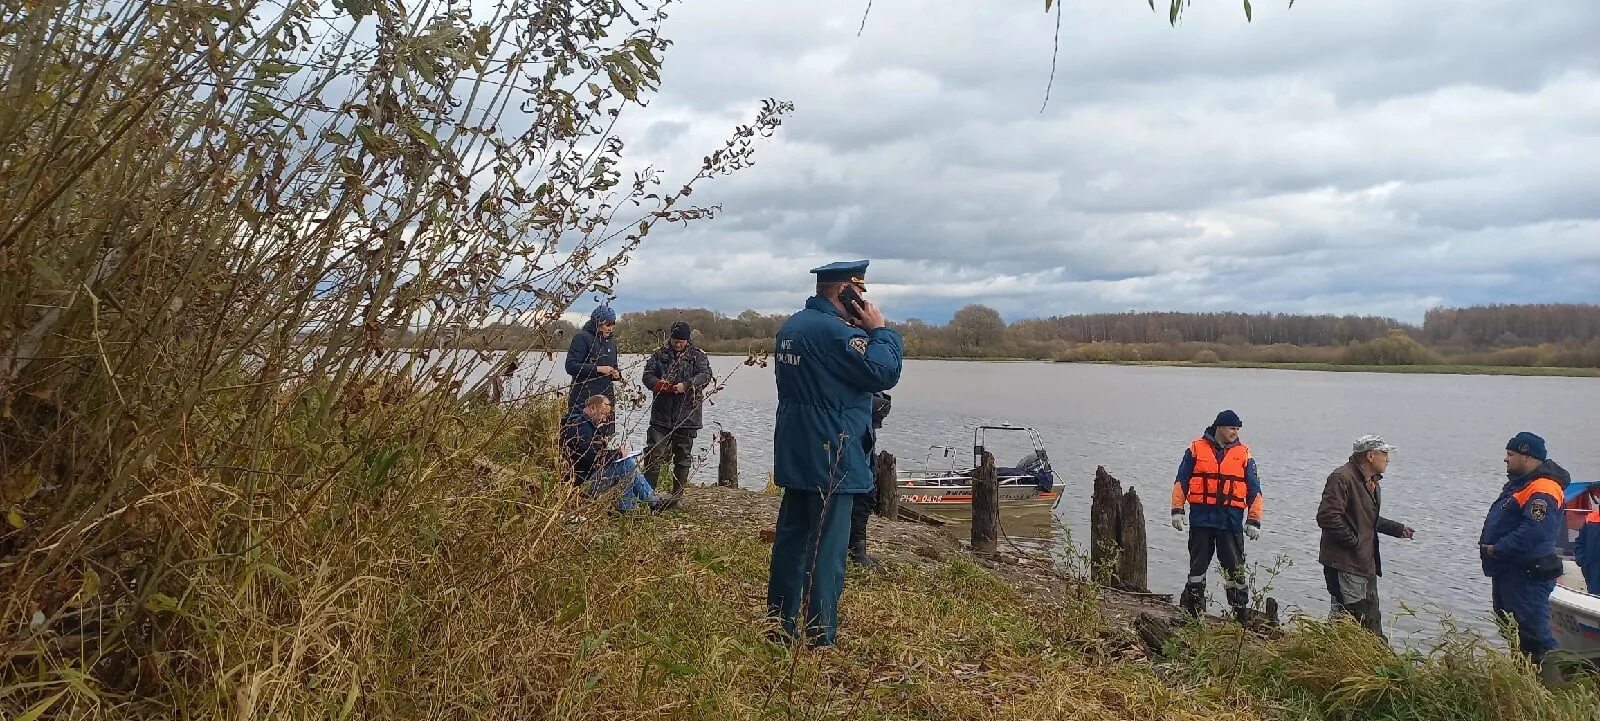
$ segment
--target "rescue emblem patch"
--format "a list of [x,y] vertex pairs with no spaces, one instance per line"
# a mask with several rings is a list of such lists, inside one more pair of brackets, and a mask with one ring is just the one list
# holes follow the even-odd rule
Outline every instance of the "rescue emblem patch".
[[850,346],[859,354],[864,355],[867,349],[869,341],[867,337],[861,336],[851,337],[849,342]]
[[1529,512],[1530,516],[1536,521],[1542,521],[1548,516],[1548,508],[1545,499],[1535,499],[1530,503]]

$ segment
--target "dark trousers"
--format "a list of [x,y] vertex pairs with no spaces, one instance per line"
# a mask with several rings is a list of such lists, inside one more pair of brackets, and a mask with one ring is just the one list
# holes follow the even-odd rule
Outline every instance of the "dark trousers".
[[661,465],[670,458],[674,474],[671,493],[679,493],[688,480],[692,465],[694,443],[698,428],[679,428],[671,429],[651,424],[647,430],[644,472],[651,485],[659,490],[662,486],[659,481]]
[[1491,578],[1492,602],[1496,617],[1509,616],[1516,621],[1520,650],[1537,663],[1549,652],[1556,649],[1557,645],[1550,627],[1550,615],[1549,598],[1556,584],[1555,580],[1535,581],[1522,576],[1518,571]]
[[767,601],[768,615],[779,620],[785,633],[792,637],[800,635],[797,620],[803,613],[806,618],[805,640],[814,645],[833,645],[837,631],[838,602],[843,588],[850,515],[855,495],[835,493],[827,497],[820,493],[786,489],[780,507],[772,550]]
[[[1366,589],[1346,588],[1341,578],[1350,575],[1330,566],[1324,566],[1326,588],[1330,595],[1332,610],[1334,614],[1344,613],[1349,615],[1363,627],[1382,638],[1387,639],[1382,629],[1381,610],[1376,588],[1377,576],[1367,577],[1365,581]],[[1356,576],[1357,588],[1361,585],[1361,578]]]
[[849,552],[853,557],[860,559],[866,556],[866,535],[868,519],[870,515],[876,507],[877,491],[875,487],[867,493],[856,496],[852,506],[849,545]]
[[1237,610],[1248,606],[1248,588],[1245,576],[1244,538],[1242,532],[1201,526],[1191,526],[1188,541],[1190,569],[1181,602],[1185,609],[1196,615],[1204,610],[1204,598],[1207,573],[1214,554],[1222,567],[1228,604]]

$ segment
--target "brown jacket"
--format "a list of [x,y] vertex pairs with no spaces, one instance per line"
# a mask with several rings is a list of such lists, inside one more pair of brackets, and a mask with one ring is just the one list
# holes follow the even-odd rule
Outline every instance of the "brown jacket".
[[1328,475],[1316,516],[1317,524],[1322,530],[1320,545],[1319,563],[1349,573],[1373,576],[1382,576],[1377,533],[1398,537],[1403,535],[1404,525],[1380,516],[1381,500],[1380,474],[1373,474],[1372,491],[1368,489],[1365,477],[1368,470],[1354,458]]

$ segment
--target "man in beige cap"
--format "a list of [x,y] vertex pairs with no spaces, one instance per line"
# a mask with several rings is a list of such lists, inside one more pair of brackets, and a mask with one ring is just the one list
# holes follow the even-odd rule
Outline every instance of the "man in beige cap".
[[1384,639],[1376,580],[1382,573],[1378,533],[1409,540],[1414,534],[1413,528],[1381,516],[1380,482],[1389,462],[1389,455],[1395,448],[1378,435],[1364,435],[1354,441],[1349,461],[1328,475],[1316,516],[1321,533],[1319,561],[1324,567],[1326,584],[1331,597],[1333,614],[1347,613],[1368,630]]

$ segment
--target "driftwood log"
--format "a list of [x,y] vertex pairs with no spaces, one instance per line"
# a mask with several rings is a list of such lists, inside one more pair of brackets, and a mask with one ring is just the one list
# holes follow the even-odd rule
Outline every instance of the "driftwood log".
[[1147,611],[1140,614],[1133,622],[1133,627],[1150,656],[1162,656],[1162,650],[1168,640],[1183,623],[1181,619],[1170,614],[1163,614]]
[[971,545],[974,552],[980,554],[993,554],[996,550],[999,520],[997,472],[992,454],[986,451],[982,455],[978,470],[973,479],[971,509],[972,514]]
[[905,506],[898,507],[898,520],[918,522],[934,526],[941,526],[946,525],[946,521],[936,516],[919,512]]

